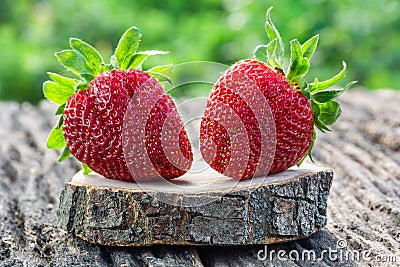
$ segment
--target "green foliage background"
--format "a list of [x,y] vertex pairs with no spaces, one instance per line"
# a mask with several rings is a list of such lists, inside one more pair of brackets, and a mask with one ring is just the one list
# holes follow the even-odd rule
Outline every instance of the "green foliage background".
[[269,6],[273,5],[272,18],[286,43],[297,37],[301,43],[316,33],[320,33],[320,45],[312,60],[312,69],[308,75],[312,80],[316,75],[321,79],[327,78],[340,71],[342,59],[348,63],[349,73],[345,81],[358,80],[360,85],[373,89],[386,87],[400,89],[400,2],[396,0],[306,0],[302,1],[280,0],[273,1],[253,0],[199,0],[195,1],[175,0],[104,0],[0,0],[0,100],[11,100],[37,102],[42,98],[41,88],[43,81],[47,80],[47,71],[66,73],[58,64],[53,53],[68,48],[68,37],[76,37],[92,44],[107,58],[111,55],[121,34],[129,27],[133,25],[137,26],[143,34],[141,49],[155,49],[171,51],[168,55],[155,57],[148,61],[148,65],[155,64],[179,63],[196,60],[205,60],[231,64],[237,60],[250,56],[255,46],[267,42],[264,30],[265,12]]

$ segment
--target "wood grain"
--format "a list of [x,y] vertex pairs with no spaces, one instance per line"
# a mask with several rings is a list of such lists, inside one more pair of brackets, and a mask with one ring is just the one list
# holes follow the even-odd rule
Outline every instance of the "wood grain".
[[[33,107],[27,104],[0,103],[0,266],[7,266],[271,266],[398,266],[400,261],[382,263],[370,261],[353,262],[345,259],[339,260],[326,257],[320,262],[291,260],[281,261],[274,256],[263,261],[257,260],[257,253],[265,246],[204,246],[200,247],[159,245],[148,247],[114,247],[91,244],[73,236],[57,227],[56,211],[59,203],[59,195],[65,184],[80,168],[74,161],[68,160],[60,164],[56,161],[58,153],[46,149],[45,144],[47,134],[55,122],[53,115],[55,107],[44,101],[39,107]],[[329,248],[335,249],[338,239],[347,241],[347,251],[371,250],[371,257],[378,255],[400,255],[400,115],[400,93],[386,90],[375,92],[354,89],[339,100],[343,105],[343,115],[331,133],[320,135],[314,154],[318,162],[333,169],[335,176],[328,201],[327,226],[322,230],[305,239],[267,246],[269,250],[299,251],[313,250],[318,253]]]

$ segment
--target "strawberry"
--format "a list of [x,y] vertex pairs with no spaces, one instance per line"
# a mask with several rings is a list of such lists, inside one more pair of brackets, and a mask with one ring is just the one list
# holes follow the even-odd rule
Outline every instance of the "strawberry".
[[[92,170],[108,178],[130,181],[145,180],[159,176],[169,179],[181,176],[190,168],[193,157],[190,143],[172,98],[166,94],[158,81],[163,82],[167,80],[164,74],[172,66],[159,66],[146,71],[142,71],[142,63],[148,56],[166,53],[161,51],[152,51],[136,52],[140,41],[141,35],[135,26],[125,32],[119,42],[110,64],[105,64],[99,52],[93,47],[77,38],[70,39],[71,49],[55,53],[61,65],[74,73],[78,78],[69,78],[53,73],[48,73],[52,81],[46,81],[43,86],[44,96],[60,106],[55,114],[61,117],[47,139],[47,146],[52,149],[64,149],[59,162],[73,155],[81,163],[86,174]],[[161,139],[169,141],[167,146]]]
[[[325,90],[344,77],[347,71],[345,61],[341,71],[331,79],[321,82],[316,79],[311,83],[307,82],[304,77],[308,72],[310,65],[309,61],[315,50],[320,36],[316,35],[301,45],[297,39],[290,41],[291,58],[289,66],[285,73],[282,65],[284,48],[282,40],[270,17],[271,7],[267,12],[266,24],[265,28],[270,41],[267,45],[259,45],[254,52],[254,59],[241,60],[230,67],[218,80],[214,85],[209,97],[201,124],[200,133],[200,140],[201,152],[205,161],[214,169],[221,173],[236,179],[246,179],[256,176],[263,176],[284,171],[292,166],[300,163],[308,155],[312,159],[311,153],[316,137],[316,128],[323,132],[331,130],[327,127],[333,124],[341,113],[340,104],[333,100],[340,95],[355,82],[350,83],[341,89]],[[237,120],[242,124],[242,129],[238,130]],[[238,119],[230,119],[229,114],[234,114]]]

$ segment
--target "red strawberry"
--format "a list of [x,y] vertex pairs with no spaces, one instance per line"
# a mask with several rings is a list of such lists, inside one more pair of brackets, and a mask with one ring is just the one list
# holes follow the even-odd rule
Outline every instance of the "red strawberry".
[[[190,168],[193,157],[189,140],[175,106],[170,96],[165,93],[161,85],[150,74],[160,78],[165,78],[161,72],[167,70],[169,66],[158,67],[151,69],[147,72],[140,70],[143,61],[150,55],[165,53],[160,51],[148,51],[136,53],[140,37],[139,31],[134,27],[127,30],[121,39],[109,65],[104,64],[102,58],[94,48],[78,39],[71,39],[70,43],[72,50],[65,50],[55,54],[61,64],[79,76],[81,80],[66,78],[56,74],[50,74],[51,81],[45,82],[44,87],[45,96],[50,100],[61,105],[57,113],[62,117],[48,138],[48,146],[56,150],[65,146],[60,161],[72,155],[83,163],[86,173],[91,170],[109,178],[131,181],[136,180],[143,180],[158,176],[170,179],[181,176]],[[162,138],[170,143],[162,142]]]
[[[315,138],[314,126],[323,132],[329,130],[327,126],[333,124],[341,113],[340,105],[334,99],[345,91],[353,82],[348,84],[344,89],[324,90],[337,82],[346,75],[346,64],[340,73],[331,79],[320,83],[316,78],[313,83],[309,84],[303,78],[309,70],[309,60],[316,48],[319,36],[314,36],[302,45],[296,40],[291,41],[291,58],[289,67],[285,75],[282,66],[282,57],[284,50],[281,37],[270,19],[271,7],[267,13],[266,31],[270,41],[267,45],[259,45],[255,51],[255,59],[242,60],[233,65],[221,76],[212,89],[201,124],[200,135],[201,151],[204,159],[217,171],[231,177],[238,179],[246,179],[256,176],[264,176],[269,174],[281,172],[302,161],[308,153],[310,157]],[[244,129],[238,131],[238,127],[226,116],[229,112],[237,115]],[[244,154],[245,161],[237,163],[238,153]],[[237,138],[239,131],[246,138]],[[264,98],[265,102],[261,103],[259,98]],[[232,139],[239,144],[234,145]]]

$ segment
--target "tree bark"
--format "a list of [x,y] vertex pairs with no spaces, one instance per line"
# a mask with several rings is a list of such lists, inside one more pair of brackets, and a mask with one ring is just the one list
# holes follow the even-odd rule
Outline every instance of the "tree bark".
[[[80,171],[71,182],[67,183],[61,194],[58,215],[58,223],[62,228],[90,242],[106,245],[137,246],[160,244],[199,245],[223,245],[266,244],[289,241],[307,237],[326,225],[326,217],[327,201],[333,175],[333,171],[321,170],[294,169],[266,178],[256,178],[250,181],[242,181],[235,185],[236,181],[228,180],[220,187],[212,184],[204,190],[147,192],[134,183],[126,183],[104,178],[98,175],[85,176]],[[185,182],[195,184],[200,179],[191,179],[189,174],[174,181],[180,183]],[[200,200],[208,199],[210,203],[196,203]],[[207,173],[203,173],[202,183],[207,179]],[[173,204],[164,200],[177,200]]]

